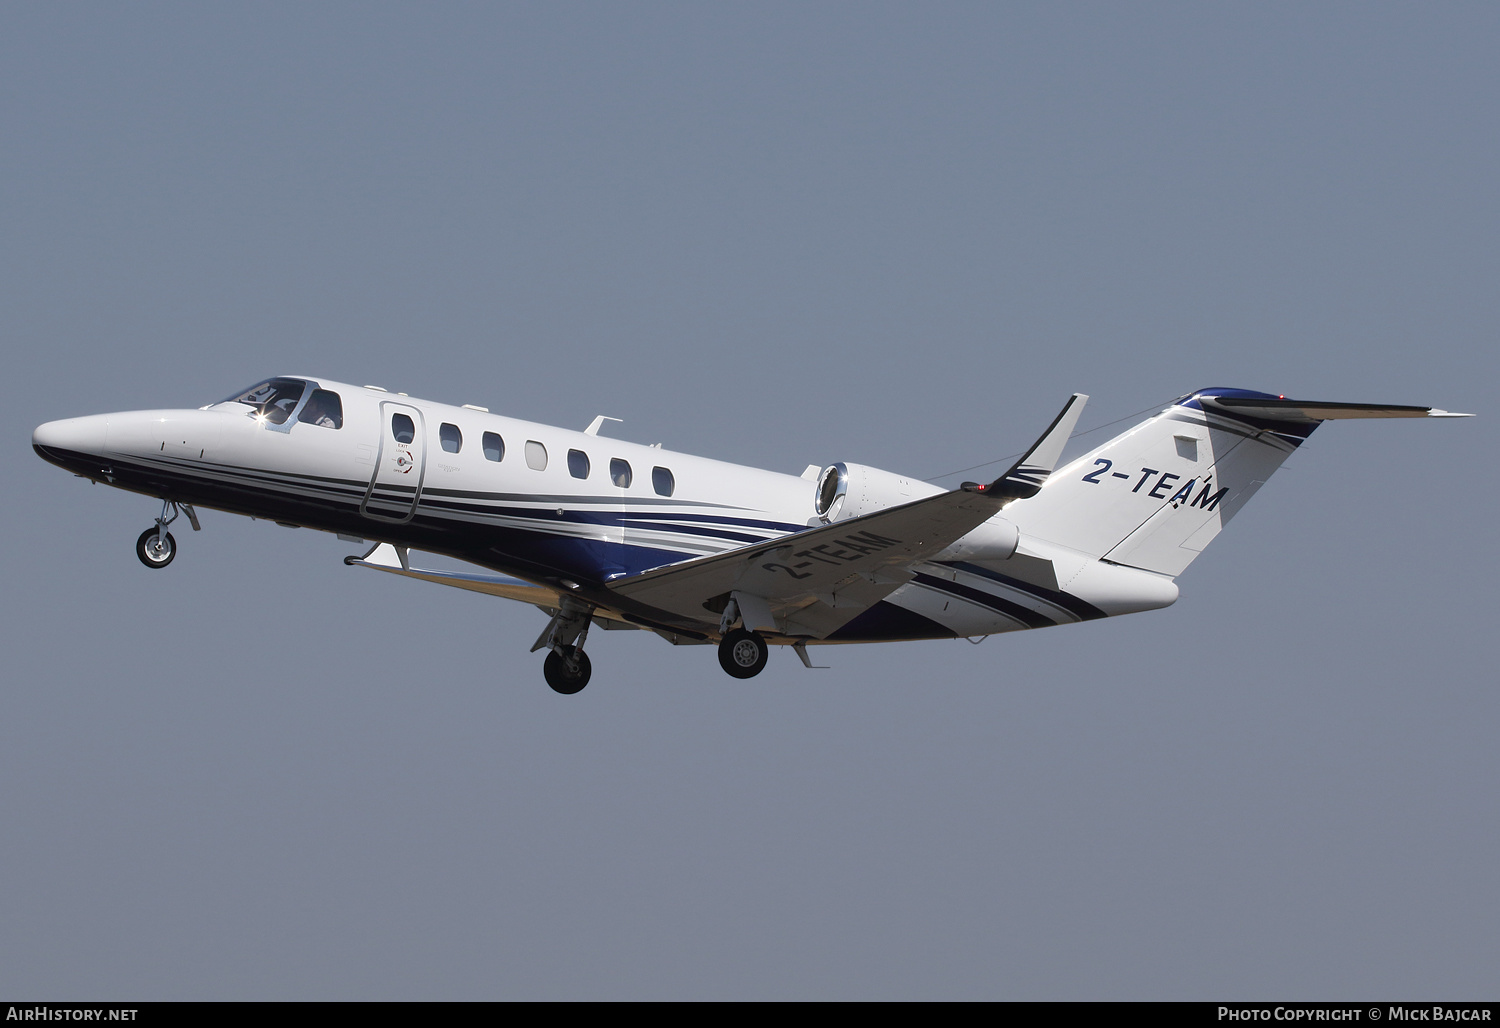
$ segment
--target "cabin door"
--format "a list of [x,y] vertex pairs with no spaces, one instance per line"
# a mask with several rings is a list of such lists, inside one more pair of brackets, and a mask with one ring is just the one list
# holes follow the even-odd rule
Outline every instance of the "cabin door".
[[425,429],[422,414],[416,407],[384,400],[381,404],[381,435],[375,471],[361,507],[363,516],[386,522],[403,523],[412,520],[421,491],[425,469]]

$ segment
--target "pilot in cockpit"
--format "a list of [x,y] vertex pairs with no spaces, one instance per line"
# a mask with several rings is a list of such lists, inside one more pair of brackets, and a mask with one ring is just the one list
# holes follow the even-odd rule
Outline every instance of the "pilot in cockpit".
[[341,427],[342,419],[341,402],[337,394],[327,390],[315,389],[297,418],[300,423],[309,424],[325,428],[337,429]]

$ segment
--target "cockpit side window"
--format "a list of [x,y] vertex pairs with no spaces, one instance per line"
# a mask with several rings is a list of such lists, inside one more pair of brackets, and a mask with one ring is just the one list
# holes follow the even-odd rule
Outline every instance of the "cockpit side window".
[[275,425],[281,425],[286,422],[310,383],[303,380],[287,378],[272,378],[224,401],[246,404],[254,409],[257,416]]
[[298,415],[298,422],[333,429],[340,429],[343,421],[341,399],[337,393],[321,389],[315,389]]

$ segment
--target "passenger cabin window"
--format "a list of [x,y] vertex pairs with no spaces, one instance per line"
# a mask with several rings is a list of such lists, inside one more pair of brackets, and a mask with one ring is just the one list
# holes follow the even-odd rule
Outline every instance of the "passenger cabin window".
[[628,489],[632,481],[632,472],[629,463],[623,459],[613,458],[610,462],[610,477],[615,486],[622,489]]
[[411,444],[415,436],[415,427],[413,421],[408,415],[401,413],[394,413],[391,420],[391,429],[394,439],[399,443]]
[[451,423],[441,423],[440,428],[440,441],[442,449],[447,452],[454,453],[460,452],[462,444],[462,437],[460,429]]
[[231,397],[225,401],[245,404],[253,408],[256,417],[276,425],[285,424],[309,385],[307,381],[288,378],[274,378],[261,383],[242,393]]
[[675,485],[673,473],[668,469],[659,466],[652,469],[652,477],[653,489],[658,495],[669,497],[673,495]]
[[567,461],[570,474],[576,479],[587,479],[590,469],[590,462],[588,456],[582,450],[570,449],[568,453]]
[[298,415],[299,423],[339,430],[342,426],[342,412],[341,399],[337,393],[321,389],[315,389]]
[[498,434],[491,432],[484,432],[482,438],[482,446],[484,455],[487,460],[498,462],[503,459],[505,449],[503,439]]
[[548,458],[546,448],[540,441],[528,440],[525,446],[525,457],[528,468],[538,471],[546,470]]

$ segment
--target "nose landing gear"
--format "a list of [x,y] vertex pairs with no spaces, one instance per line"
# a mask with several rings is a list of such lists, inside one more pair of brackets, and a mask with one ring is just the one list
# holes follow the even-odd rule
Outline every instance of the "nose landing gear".
[[[165,528],[178,518],[179,503],[169,500],[163,500],[162,510],[154,527],[148,529],[139,536],[136,545],[137,556],[146,567],[156,569],[163,568],[170,564],[175,556],[175,539]],[[180,504],[181,512],[186,514],[195,532],[201,530],[195,511],[190,504]]]
[[139,536],[136,545],[136,554],[144,565],[150,568],[162,568],[170,564],[175,556],[175,539],[171,534],[163,531],[157,526],[148,529]]

